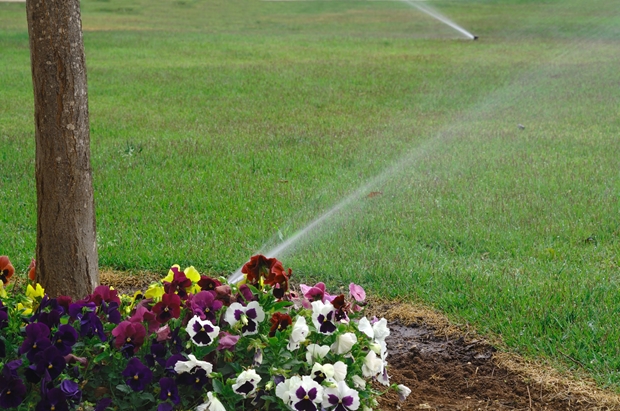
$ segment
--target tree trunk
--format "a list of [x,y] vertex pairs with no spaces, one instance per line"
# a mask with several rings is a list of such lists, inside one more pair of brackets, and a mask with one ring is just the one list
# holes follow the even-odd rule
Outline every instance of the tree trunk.
[[91,293],[98,282],[98,257],[97,253],[92,173],[90,162],[90,139],[85,61],[79,0],[27,0],[27,17],[29,30],[35,114],[37,211],[36,278],[50,296],[68,295],[74,298],[82,298]]

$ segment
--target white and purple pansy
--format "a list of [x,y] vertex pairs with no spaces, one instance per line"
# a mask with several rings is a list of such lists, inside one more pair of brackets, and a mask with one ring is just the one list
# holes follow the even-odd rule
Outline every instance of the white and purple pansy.
[[301,378],[295,376],[276,387],[276,395],[280,398],[293,410],[306,411],[316,411],[320,409],[323,398],[323,387],[312,379],[310,376],[304,376]]
[[259,374],[258,375],[254,369],[249,369],[240,373],[235,382],[232,386],[233,391],[239,395],[245,398],[251,397],[255,394],[258,384],[262,379]]
[[194,316],[188,323],[186,329],[187,332],[190,336],[192,342],[198,346],[209,346],[219,334],[220,331],[220,327],[214,325],[208,320],[201,320],[199,316]]
[[348,387],[344,381],[339,381],[335,387],[329,387],[324,389],[323,401],[322,404],[323,408],[327,410],[340,411],[357,410],[360,404],[359,395],[357,391]]
[[232,303],[228,308],[225,314],[225,321],[233,327],[240,322],[242,335],[252,335],[258,333],[258,324],[265,319],[265,315],[264,311],[257,301],[252,301],[245,306],[239,303]]
[[330,302],[323,303],[321,300],[312,302],[312,307],[313,311],[312,316],[313,323],[316,329],[319,333],[326,334],[331,334],[336,331],[337,328],[335,322],[335,309]]

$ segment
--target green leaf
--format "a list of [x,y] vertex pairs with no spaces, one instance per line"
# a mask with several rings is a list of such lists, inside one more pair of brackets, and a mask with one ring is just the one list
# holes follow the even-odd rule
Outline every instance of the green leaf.
[[219,394],[222,394],[224,389],[224,386],[221,381],[214,379],[216,380],[212,380],[213,386],[214,391]]
[[116,390],[117,389],[122,392],[128,394],[134,391],[128,385],[124,384],[120,384],[116,386]]
[[109,353],[107,352],[102,352],[94,358],[94,362],[97,363],[98,363],[109,357]]

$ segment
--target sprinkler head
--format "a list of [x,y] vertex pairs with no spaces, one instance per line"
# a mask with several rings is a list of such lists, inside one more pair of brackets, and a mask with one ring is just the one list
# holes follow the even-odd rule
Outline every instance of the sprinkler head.
[[473,41],[478,40],[479,37],[474,35],[473,40],[475,40]]

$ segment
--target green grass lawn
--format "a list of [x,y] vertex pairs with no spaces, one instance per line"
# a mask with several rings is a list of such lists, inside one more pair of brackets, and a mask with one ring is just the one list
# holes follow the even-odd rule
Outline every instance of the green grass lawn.
[[[529,356],[548,358],[559,367],[574,367],[565,356],[575,357],[602,386],[620,387],[620,206],[620,69],[620,16],[616,0],[527,1],[523,0],[433,1],[426,2],[481,38],[470,42],[449,27],[401,2],[342,1],[266,2],[251,0],[84,0],[82,6],[89,87],[92,150],[100,266],[131,271],[146,269],[164,273],[171,264],[192,265],[205,272],[233,272],[257,250],[275,246],[351,195],[355,200],[280,256],[302,282],[325,281],[333,289],[355,280],[376,295],[424,302],[489,334],[500,335],[510,348]],[[33,109],[25,4],[0,2],[0,233],[0,254],[8,254],[18,269],[24,272],[35,250],[36,218]]]

